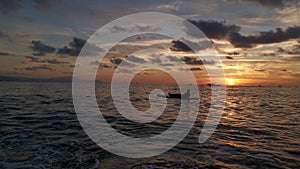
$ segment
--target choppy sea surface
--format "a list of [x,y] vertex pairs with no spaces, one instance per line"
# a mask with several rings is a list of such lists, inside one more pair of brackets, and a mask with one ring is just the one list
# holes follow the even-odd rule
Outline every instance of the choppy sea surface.
[[[148,158],[135,159],[120,157],[104,150],[95,144],[85,133],[78,120],[73,105],[71,84],[67,83],[8,82],[0,82],[0,168],[118,168],[130,168],[134,169],[143,168],[300,168],[300,87],[228,87],[226,104],[221,121],[213,135],[205,143],[199,144],[198,139],[210,106],[210,88],[205,86],[199,88],[201,100],[197,120],[188,135],[175,147],[163,154]],[[138,125],[127,120],[118,113],[110,96],[110,86],[106,84],[96,84],[96,91],[99,107],[108,123],[122,134],[145,137],[161,133],[169,128],[177,117],[181,101],[174,99],[169,99],[164,114],[154,122],[147,125]],[[132,85],[130,89],[130,100],[137,110],[146,111],[149,107],[149,93],[154,89],[161,89],[166,93],[178,92],[176,86],[156,85]]]

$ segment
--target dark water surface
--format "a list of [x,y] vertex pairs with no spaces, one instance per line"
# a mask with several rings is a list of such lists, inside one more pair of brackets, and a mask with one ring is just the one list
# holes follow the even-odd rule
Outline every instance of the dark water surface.
[[[135,168],[263,168],[300,168],[300,87],[232,87],[227,89],[227,96],[226,107],[221,121],[212,137],[203,144],[198,144],[198,138],[210,105],[210,90],[206,87],[200,87],[201,98],[199,115],[195,124],[188,135],[182,142],[166,153],[152,158],[136,159],[125,158],[114,155],[98,147],[84,132],[77,119],[72,100],[71,84],[65,83],[40,83],[18,82],[0,82],[0,168]],[[179,100],[169,100],[166,110],[158,120],[147,125],[138,125],[123,118],[115,109],[109,94],[109,86],[105,84],[97,84],[97,96],[100,109],[108,122],[118,131],[124,134],[145,137],[161,133],[169,128],[176,118],[180,105]],[[173,86],[143,85],[132,85],[130,92],[132,104],[139,110],[145,111],[149,107],[148,96],[151,89],[160,88],[167,93],[177,91]]]

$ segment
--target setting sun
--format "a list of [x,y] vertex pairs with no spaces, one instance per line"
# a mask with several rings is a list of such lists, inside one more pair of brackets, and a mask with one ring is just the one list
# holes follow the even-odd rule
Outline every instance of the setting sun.
[[227,79],[227,83],[226,81],[227,85],[231,86],[234,85],[235,85],[235,79]]

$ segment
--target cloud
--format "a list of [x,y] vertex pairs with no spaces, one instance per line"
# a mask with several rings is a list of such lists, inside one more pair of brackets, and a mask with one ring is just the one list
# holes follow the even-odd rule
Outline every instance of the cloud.
[[153,28],[152,26],[148,25],[135,25],[130,27],[118,26],[114,26],[110,28],[111,33],[129,32],[154,32],[160,30],[160,28]]
[[67,47],[67,46],[62,47],[64,48],[59,48],[57,53],[60,54],[74,56],[78,56],[78,55],[80,51],[80,50],[75,49]]
[[204,50],[208,48],[212,47],[211,42],[206,40],[204,41],[194,42],[184,39],[180,40],[173,40],[171,41],[172,47],[171,45],[170,50],[174,51],[189,52],[193,52],[193,50]]
[[230,55],[239,55],[241,53],[237,52],[230,52],[226,54]]
[[262,56],[267,56],[265,57],[269,56],[273,56],[273,57],[277,55],[274,53],[263,53]]
[[111,58],[110,61],[112,63],[115,65],[120,65],[122,62],[122,66],[128,67],[132,67],[136,65],[133,63],[128,62],[124,60],[121,58]]
[[74,36],[72,43],[71,41],[69,45],[72,47],[77,48],[81,48],[85,45],[86,41],[86,40],[75,37]]
[[0,32],[0,39],[3,38],[7,38],[9,36],[1,31]]
[[45,54],[46,53],[36,52],[32,54],[35,56],[45,56]]
[[43,56],[47,53],[53,53],[55,50],[55,48],[51,46],[45,44],[40,41],[36,41],[34,40],[30,43],[32,43],[32,46],[30,46],[31,50],[32,48],[34,52],[35,51],[34,55],[37,56]]
[[6,52],[0,52],[0,56],[13,56],[13,54]]
[[277,28],[276,31],[273,31],[273,30],[261,32],[257,35],[252,35],[244,36],[239,33],[234,33],[230,35],[229,40],[235,47],[243,47],[247,48],[252,47],[257,44],[265,44],[276,43],[286,41],[291,39],[295,39],[300,38],[300,26],[296,26],[292,27],[288,27],[284,32],[281,28]]
[[292,57],[288,57],[281,60],[285,61],[289,61],[296,62],[300,62],[300,56],[294,56]]
[[69,62],[58,61],[57,59],[53,59],[39,60],[39,58],[32,56],[25,56],[24,58],[28,59],[31,61],[29,62],[42,63],[57,64],[68,64]]
[[198,20],[199,21],[193,20],[189,20],[189,22],[190,22],[200,29],[208,38],[217,39],[226,39],[227,37],[228,36],[233,33],[237,33],[240,31],[241,27],[236,25],[232,25],[226,24],[225,20],[224,22],[212,21],[213,20],[208,21]]
[[296,1],[294,0],[248,0],[246,1],[256,2],[262,5],[263,6],[274,8],[284,8],[287,4],[288,1]]
[[32,71],[43,70],[47,70],[51,71],[55,70],[47,66],[35,66],[33,67],[26,67],[25,70]]
[[263,69],[259,69],[254,71],[261,72],[265,72],[267,71]]
[[91,61],[89,65],[95,66],[99,66],[100,70],[102,68],[111,68],[113,67],[107,64],[101,63],[100,61],[96,60],[95,61]]
[[68,62],[59,61],[55,59],[51,59],[49,60],[50,59],[46,60],[47,63],[52,64],[68,64]]
[[292,5],[297,5],[298,1],[299,0],[243,0],[245,1],[237,0],[225,0],[227,1],[234,2],[238,2],[243,3],[248,1],[249,2],[253,2],[261,5],[265,7],[272,8],[277,8],[282,9],[286,7],[288,7]]
[[173,63],[161,63],[158,65],[168,67],[172,67],[176,65]]
[[276,52],[281,53],[285,53],[291,55],[299,55],[300,53],[300,45],[296,44],[298,45],[293,45],[293,47],[288,49],[285,49],[281,48],[281,47],[276,50]]
[[279,48],[275,51],[281,53],[284,52],[286,51],[284,49],[280,47],[281,48]]
[[145,63],[146,61],[142,58],[140,58],[132,55],[127,57],[126,56],[126,60],[130,61],[134,63]]
[[131,74],[134,72],[132,70],[126,69],[118,69],[119,74],[120,73],[124,73]]
[[[188,20],[200,29],[209,38],[213,39],[228,40],[233,45],[236,47],[247,48],[251,48],[258,44],[266,44],[282,42],[287,40],[300,38],[300,26],[298,26],[288,27],[285,31],[280,28],[276,28],[276,30],[272,30],[260,32],[256,35],[249,35],[245,36],[240,33],[241,27],[237,25],[233,24],[234,25],[226,24],[226,22],[211,21],[195,20]],[[178,48],[182,48],[183,50],[188,51],[187,47],[177,42]],[[270,3],[272,2],[274,1],[270,1]]]
[[60,54],[64,54],[72,56],[78,56],[83,46],[85,45],[86,41],[86,40],[75,37],[74,36],[72,43],[71,41],[68,45],[69,47],[66,46],[62,48],[59,48],[57,53]]
[[96,52],[101,51],[102,51],[102,49],[92,44],[87,43],[87,41],[83,39],[75,37],[74,37],[72,41],[67,45],[69,46],[64,46],[63,48],[59,48],[57,53],[59,54],[66,55],[74,56],[78,56],[82,49],[84,45],[86,49],[85,51],[87,52],[84,54],[89,55],[96,55]]
[[193,67],[189,69],[192,71],[198,71],[203,70],[201,68],[197,67]]
[[100,66],[98,67],[103,68],[111,68],[113,67],[107,64],[100,64]]
[[37,58],[32,56],[25,56],[24,58],[28,59],[32,62],[43,63],[46,61],[41,61]]
[[226,59],[231,59],[232,61],[233,57],[229,56],[226,56]]
[[201,65],[208,64],[212,65],[215,64],[214,60],[209,60],[211,61],[207,60],[203,59],[205,60],[199,60],[193,57],[190,57],[186,56],[182,58],[182,62],[183,60],[186,64],[191,65]]
[[172,46],[169,48],[173,51],[177,51],[190,52],[193,50],[190,48],[185,44],[179,40],[172,40]]
[[54,0],[33,0],[34,4],[34,6],[35,8],[44,10],[47,9],[51,9],[53,6],[53,2],[58,2]]
[[14,12],[12,11],[16,11],[22,8],[22,5],[21,0],[1,0],[0,3],[0,12],[3,14],[8,14]]
[[112,58],[110,59],[111,63],[112,63],[116,65],[118,65],[122,63],[123,59],[119,58]]
[[166,57],[172,62],[181,62],[182,60],[178,57],[174,56],[170,56],[170,55]]
[[89,65],[98,66],[100,63],[100,61],[96,60],[95,61],[91,61]]
[[150,57],[150,61],[153,63],[161,63],[162,61],[160,57],[161,56],[154,55],[153,54],[151,59]]

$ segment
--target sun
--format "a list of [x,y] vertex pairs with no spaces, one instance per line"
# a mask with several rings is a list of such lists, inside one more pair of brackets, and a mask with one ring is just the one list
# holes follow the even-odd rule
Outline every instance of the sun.
[[227,85],[231,86],[235,85],[235,79],[227,79]]

